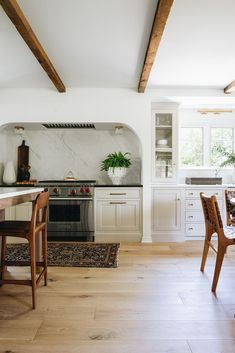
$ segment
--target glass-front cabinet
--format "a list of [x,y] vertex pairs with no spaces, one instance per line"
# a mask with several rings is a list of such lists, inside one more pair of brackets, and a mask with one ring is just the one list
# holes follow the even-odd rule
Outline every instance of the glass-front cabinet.
[[176,182],[176,165],[177,161],[176,157],[177,153],[176,138],[177,129],[176,118],[176,110],[168,109],[170,110],[153,110],[153,123],[152,127],[153,131],[153,181],[166,182]]

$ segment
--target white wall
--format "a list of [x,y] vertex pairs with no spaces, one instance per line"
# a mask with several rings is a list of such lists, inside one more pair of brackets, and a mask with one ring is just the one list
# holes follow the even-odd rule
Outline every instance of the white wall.
[[151,122],[151,100],[149,95],[145,94],[140,94],[132,90],[120,89],[73,89],[63,94],[58,93],[53,88],[51,91],[42,89],[3,89],[0,95],[0,124],[23,122],[118,122],[126,124],[132,128],[138,136],[142,145],[142,159],[143,207],[143,220],[144,234],[143,241],[151,241]]

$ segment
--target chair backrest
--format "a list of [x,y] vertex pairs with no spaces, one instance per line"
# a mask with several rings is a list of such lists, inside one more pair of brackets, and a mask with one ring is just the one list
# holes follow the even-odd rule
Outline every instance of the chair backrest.
[[40,222],[47,223],[48,208],[49,196],[49,192],[44,191],[39,194],[34,202],[34,204],[31,221],[31,234],[35,229],[37,221],[41,220],[40,221]]
[[227,238],[224,236],[223,224],[218,204],[217,200],[215,195],[210,196],[206,196],[205,194],[201,192],[200,195],[203,210],[205,221],[205,226],[217,233],[218,237],[218,239],[222,241]]
[[231,215],[232,207],[230,201],[230,199],[235,197],[235,191],[227,190],[225,190],[225,199],[226,211],[226,215],[227,225],[231,225],[232,224],[231,219]]

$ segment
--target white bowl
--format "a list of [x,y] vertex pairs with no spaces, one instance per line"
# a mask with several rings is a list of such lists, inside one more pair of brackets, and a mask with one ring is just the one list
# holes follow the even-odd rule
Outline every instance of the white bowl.
[[157,143],[158,145],[165,146],[167,145],[168,141],[167,139],[160,139],[162,140],[158,140]]

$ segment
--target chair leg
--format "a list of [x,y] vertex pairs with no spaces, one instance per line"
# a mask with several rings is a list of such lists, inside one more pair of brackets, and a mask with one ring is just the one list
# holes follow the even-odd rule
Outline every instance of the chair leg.
[[43,248],[43,253],[44,269],[45,269],[44,276],[44,285],[47,286],[47,232],[45,228],[42,232]]
[[1,264],[0,279],[3,280],[4,280],[5,263],[6,249],[6,236],[2,236],[1,239],[2,237],[1,246]]
[[212,235],[212,231],[206,230],[206,233],[205,238],[203,251],[202,258],[201,262],[200,271],[204,272],[204,270],[205,266],[208,253],[209,249],[209,244],[211,240]]
[[36,307],[36,247],[35,240],[35,236],[33,233],[33,236],[29,239],[30,257],[31,276],[32,294],[32,304],[34,310]]
[[224,257],[224,255],[226,252],[226,247],[224,247],[218,246],[218,250],[217,254],[215,267],[213,281],[211,291],[214,292],[216,291],[216,289],[220,273]]

